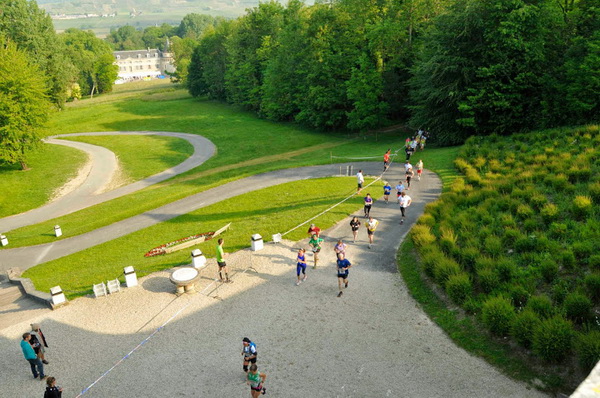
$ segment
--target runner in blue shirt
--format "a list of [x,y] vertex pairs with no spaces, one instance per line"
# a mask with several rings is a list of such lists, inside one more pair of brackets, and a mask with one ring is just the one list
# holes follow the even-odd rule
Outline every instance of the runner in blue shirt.
[[[297,281],[296,286],[300,285],[301,282],[306,280],[307,278],[306,272],[306,268],[305,249],[301,248],[298,252],[297,257]],[[303,278],[301,280],[300,276],[301,272],[303,274]]]
[[384,198],[386,205],[388,202],[389,197],[392,188],[386,180],[384,183],[383,191],[384,189]]
[[342,283],[344,283],[346,289],[348,286],[348,282],[349,268],[353,265],[346,259],[344,255],[340,253],[338,257],[337,264],[337,275],[338,279],[339,293],[337,297],[341,297],[343,293],[342,288]]

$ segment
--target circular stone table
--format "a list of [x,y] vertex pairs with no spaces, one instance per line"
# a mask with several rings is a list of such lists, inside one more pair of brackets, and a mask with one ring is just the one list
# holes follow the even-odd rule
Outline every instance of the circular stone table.
[[170,281],[175,284],[177,289],[176,292],[179,295],[184,293],[191,293],[195,292],[195,284],[198,280],[200,276],[198,270],[193,267],[182,267],[172,272],[170,277]]

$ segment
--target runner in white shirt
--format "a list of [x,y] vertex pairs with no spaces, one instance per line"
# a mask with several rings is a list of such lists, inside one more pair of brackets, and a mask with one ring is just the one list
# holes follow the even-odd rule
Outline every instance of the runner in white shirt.
[[370,217],[368,222],[366,224],[367,234],[368,232],[369,244],[368,246],[370,250],[371,248],[373,243],[374,233],[379,223],[377,220],[372,217]]
[[364,183],[364,178],[361,170],[360,169],[356,175],[357,179],[357,194],[361,192],[362,188],[362,186]]
[[411,205],[412,201],[410,197],[403,191],[399,199],[399,203],[402,216],[402,220],[401,218],[400,224],[404,224],[405,214],[405,209]]

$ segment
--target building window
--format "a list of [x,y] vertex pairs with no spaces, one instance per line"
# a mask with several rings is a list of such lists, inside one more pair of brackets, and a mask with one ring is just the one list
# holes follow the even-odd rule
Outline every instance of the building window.
[[155,65],[156,69],[159,69],[161,67],[159,66],[161,65],[157,64]]

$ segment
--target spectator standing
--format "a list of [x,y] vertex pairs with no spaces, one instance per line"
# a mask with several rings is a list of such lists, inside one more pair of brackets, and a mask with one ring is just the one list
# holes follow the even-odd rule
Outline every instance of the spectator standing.
[[31,339],[30,341],[38,357],[42,360],[43,364],[50,364],[45,358],[45,350],[48,346],[45,336],[42,332],[39,323],[34,323],[30,325],[32,329],[30,333],[31,335]]
[[[232,282],[229,278],[228,273],[228,269],[225,260],[225,254],[223,248],[224,239],[220,238],[217,245],[216,249],[216,253],[220,282],[228,283]],[[225,273],[226,280],[224,280],[222,273]]]
[[63,389],[60,387],[56,386],[56,379],[53,377],[48,377],[46,381],[47,385],[44,395],[44,398],[61,398],[62,396]]
[[47,377],[44,374],[44,367],[42,362],[37,356],[33,348],[30,343],[31,337],[31,333],[24,333],[22,336],[22,340],[20,343],[23,354],[25,358],[30,364],[31,369],[34,379],[40,377],[40,381]]

